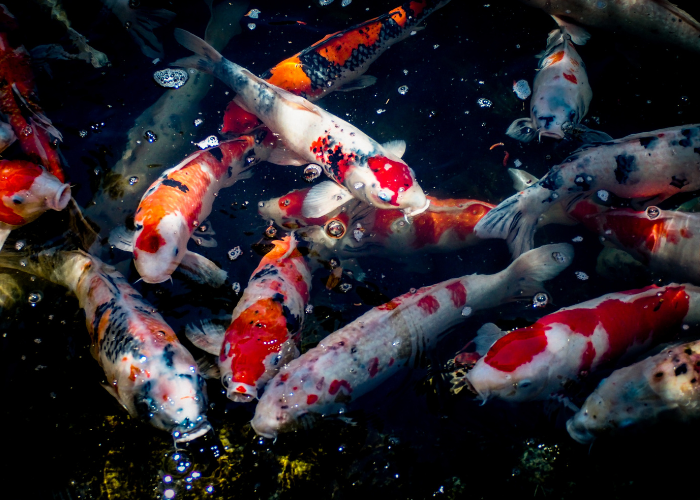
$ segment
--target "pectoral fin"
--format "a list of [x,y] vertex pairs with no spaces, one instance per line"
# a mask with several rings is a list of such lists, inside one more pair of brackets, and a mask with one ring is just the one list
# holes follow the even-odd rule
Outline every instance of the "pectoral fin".
[[324,181],[314,186],[308,193],[304,201],[302,208],[302,215],[307,218],[317,218],[325,215],[338,208],[351,199],[352,197],[348,189],[332,181]]

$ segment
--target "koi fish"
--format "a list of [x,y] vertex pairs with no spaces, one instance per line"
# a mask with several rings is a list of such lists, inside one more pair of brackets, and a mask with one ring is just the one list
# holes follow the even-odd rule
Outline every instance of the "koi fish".
[[206,433],[211,427],[206,416],[207,400],[205,383],[191,354],[180,344],[175,333],[149,303],[112,267],[81,251],[64,251],[53,248],[34,254],[23,252],[0,252],[0,267],[8,267],[36,275],[68,288],[77,298],[86,315],[86,325],[92,341],[92,353],[104,371],[108,383],[105,387],[134,418],[141,418],[156,428],[171,433],[177,442],[189,441]]
[[[376,78],[364,74],[372,63],[392,45],[407,38],[414,32],[423,28],[419,24],[435,11],[447,4],[450,0],[419,0],[405,3],[383,15],[354,26],[346,30],[331,34],[300,52],[286,59],[264,73],[261,78],[270,83],[313,102],[334,91],[348,91],[367,87],[376,83]],[[225,111],[221,133],[243,134],[263,125],[254,114],[248,112],[238,104],[239,100],[233,99]]]
[[[42,165],[61,182],[66,181],[61,166],[61,161],[53,144],[53,140],[62,141],[62,135],[51,123],[37,102],[33,75],[31,70],[29,53],[22,45],[14,49],[9,42],[8,33],[0,32],[0,110],[6,117],[20,143],[22,150],[32,162]],[[16,20],[4,5],[0,5],[0,27],[16,28]]]
[[256,408],[252,426],[257,434],[271,438],[300,426],[300,421],[318,415],[332,415],[343,411],[346,405],[374,388],[416,359],[424,349],[433,347],[447,329],[478,310],[494,307],[506,302],[530,297],[543,289],[542,282],[554,277],[570,264],[573,253],[572,246],[565,244],[543,246],[518,258],[506,269],[494,275],[473,275],[452,279],[405,294],[369,311],[349,324],[328,336],[315,347],[280,369],[279,373],[270,381]]
[[677,193],[700,190],[700,125],[687,125],[627,136],[613,141],[585,146],[576,151],[560,165],[553,167],[547,175],[529,187],[502,202],[477,223],[475,231],[480,238],[505,238],[514,257],[533,247],[534,234],[540,224],[540,217],[559,204],[567,212],[574,203],[595,194],[606,199],[610,193],[622,198],[633,199],[636,207],[644,208],[652,203],[662,201]]
[[520,0],[525,4],[542,9],[549,14],[580,24],[600,28],[618,33],[621,32],[648,39],[657,43],[668,43],[687,50],[700,51],[700,24],[690,15],[675,5],[666,0],[617,0],[613,1],[597,0]]
[[311,289],[311,270],[296,246],[296,242],[288,236],[281,241],[272,241],[274,248],[264,256],[250,278],[248,285],[233,312],[231,324],[225,332],[205,325],[204,331],[189,327],[186,334],[193,344],[212,354],[216,355],[222,382],[229,399],[239,402],[249,402],[256,398],[281,367],[300,355],[298,345]]
[[22,289],[14,276],[8,273],[0,273],[0,314],[6,313],[13,307],[15,303],[19,302],[23,295]]
[[585,31],[554,16],[559,28],[550,32],[545,53],[540,60],[538,72],[533,84],[533,93],[530,105],[530,118],[516,119],[505,132],[510,137],[525,142],[529,142],[536,137],[550,137],[556,139],[563,139],[568,131],[578,124],[587,113],[592,97],[592,90],[589,84],[584,64],[573,44],[584,45],[591,36]]
[[700,371],[700,341],[693,341],[664,350],[660,353],[627,367],[616,370],[608,378],[604,379],[590,396],[586,400],[581,408],[567,423],[567,429],[571,437],[581,443],[586,444],[601,436],[614,434],[621,431],[652,425],[662,419],[666,422],[670,420],[684,421],[700,418],[700,393],[698,386]]
[[400,209],[410,215],[424,211],[429,204],[411,169],[400,159],[405,149],[405,141],[395,141],[381,145],[349,123],[314,105],[305,99],[257,78],[248,71],[224,58],[206,42],[186,31],[177,28],[174,35],[180,43],[197,54],[178,61],[174,65],[195,68],[215,75],[236,92],[247,110],[256,114],[264,124],[284,141],[284,147],[276,147],[267,161],[279,164],[298,164],[317,163],[322,165],[325,172],[335,182],[329,181],[316,185],[306,199],[303,211],[305,217],[317,217],[327,214],[354,197],[381,208]]
[[146,190],[136,211],[134,219],[135,231],[131,234],[120,228],[110,236],[110,243],[126,251],[133,251],[135,267],[146,283],[159,283],[169,279],[171,274],[181,265],[198,281],[219,286],[225,279],[225,273],[201,255],[187,250],[187,244],[195,231],[211,212],[212,206],[219,190],[232,185],[237,181],[250,176],[249,167],[267,156],[269,149],[269,141],[249,135],[220,143],[218,149],[221,161],[212,153],[212,149],[194,153],[177,165],[167,170]]
[[589,210],[593,213],[588,216],[580,217],[585,226],[604,237],[605,242],[625,251],[653,270],[662,272],[672,277],[700,284],[700,263],[697,258],[700,253],[700,214],[668,211],[652,206],[641,212],[630,209],[611,209],[599,214],[596,205],[588,209],[586,200],[574,210],[576,216]]
[[45,169],[28,161],[18,160],[0,160],[0,249],[8,236],[10,231],[31,222],[50,209],[61,211],[67,206],[71,198],[71,190],[69,185],[63,183]]
[[698,303],[700,289],[691,285],[672,284],[664,287],[651,286],[643,289],[608,294],[558,311],[542,318],[529,327],[520,328],[505,334],[492,324],[487,325],[479,332],[481,337],[498,338],[484,355],[465,376],[472,390],[484,401],[495,398],[518,402],[546,399],[562,391],[569,383],[578,381],[582,375],[671,339],[683,323],[700,321],[700,310]]

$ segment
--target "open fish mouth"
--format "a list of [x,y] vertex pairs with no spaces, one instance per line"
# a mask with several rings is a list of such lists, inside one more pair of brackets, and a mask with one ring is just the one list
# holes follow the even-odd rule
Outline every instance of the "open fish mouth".
[[402,210],[404,214],[404,218],[408,221],[408,217],[414,217],[424,212],[429,208],[430,204],[430,200],[426,199],[425,205],[416,209],[413,207],[408,207]]
[[202,436],[208,432],[213,429],[210,423],[206,419],[197,426],[189,430],[182,432],[177,431],[173,432],[173,436],[176,443],[183,443],[191,441],[197,438]]

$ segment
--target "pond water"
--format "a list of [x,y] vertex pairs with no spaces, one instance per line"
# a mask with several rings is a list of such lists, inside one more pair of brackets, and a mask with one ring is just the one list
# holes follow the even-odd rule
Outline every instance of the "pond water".
[[[90,340],[77,299],[60,286],[11,270],[21,289],[21,299],[0,316],[3,377],[4,489],[23,490],[23,498],[85,499],[154,498],[353,498],[373,494],[394,498],[490,498],[514,495],[557,498],[624,497],[646,494],[663,479],[670,491],[689,492],[698,440],[692,426],[674,423],[581,446],[570,438],[564,425],[573,412],[557,401],[511,405],[491,401],[483,406],[465,391],[452,395],[445,365],[487,321],[508,328],[529,324],[545,313],[608,293],[669,280],[630,262],[597,266],[603,244],[583,227],[552,225],[536,233],[536,244],[576,241],[574,263],[546,286],[553,300],[544,310],[517,302],[469,316],[430,351],[347,409],[347,419],[326,419],[273,440],[258,437],[249,425],[256,404],[229,402],[218,379],[208,379],[209,419],[216,431],[204,441],[175,450],[171,436],[131,417],[103,387],[104,374],[90,354]],[[529,115],[527,104],[513,93],[513,82],[534,79],[537,59],[555,22],[541,11],[516,1],[452,2],[429,16],[424,29],[388,50],[368,70],[378,81],[366,89],[329,94],[316,104],[355,125],[380,143],[401,138],[408,144],[404,157],[428,195],[439,197],[470,198],[496,204],[513,193],[507,170],[516,161],[539,178],[579,146],[571,141],[518,142],[504,135],[512,120]],[[146,57],[110,10],[98,1],[65,0],[60,3],[74,27],[110,59],[111,65],[97,69],[84,62],[48,59],[33,69],[42,106],[64,138],[60,148],[74,197],[103,238],[94,251],[135,283],[139,277],[128,254],[108,245],[109,231],[130,221],[142,194],[156,177],[197,149],[196,143],[218,133],[224,110],[234,93],[220,81],[194,74],[182,89],[164,89],[156,84],[152,74],[189,53],[172,38],[175,26],[202,35],[211,15],[204,1],[141,1],[141,7],[166,8],[177,14],[170,23],[154,31],[165,47],[163,61]],[[628,35],[591,28],[591,42],[577,49],[586,65],[594,97],[584,124],[615,137],[700,121],[700,92],[693,76],[697,55]],[[208,221],[216,232],[217,247],[190,247],[223,267],[229,274],[227,285],[217,290],[174,275],[172,282],[133,285],[162,315],[197,359],[204,355],[185,338],[185,326],[212,317],[225,324],[240,296],[231,285],[245,285],[261,259],[255,244],[265,243],[268,222],[257,214],[257,203],[308,186],[300,168],[262,163],[254,167],[254,176],[220,192]],[[326,290],[327,269],[315,272],[310,302],[313,306],[302,331],[302,352],[373,307],[410,290],[469,273],[493,274],[508,266],[511,257],[503,240],[487,241],[448,253],[362,256],[353,265],[365,272],[363,283],[344,274],[349,290]],[[231,30],[223,55],[258,74],[327,35],[397,8],[396,0],[337,2],[268,2],[214,2],[221,30]],[[28,49],[43,44],[66,43],[65,30],[41,0],[6,1],[21,26],[17,36]],[[67,229],[66,213],[50,212],[10,236],[37,248]],[[607,372],[591,379],[571,400],[578,405]],[[680,6],[699,19],[700,10],[690,1]],[[238,245],[244,253],[233,262],[226,253]],[[2,157],[22,156],[14,145]],[[163,96],[160,115],[150,109]],[[662,205],[672,209],[687,198]],[[258,8],[258,18],[242,15]]]

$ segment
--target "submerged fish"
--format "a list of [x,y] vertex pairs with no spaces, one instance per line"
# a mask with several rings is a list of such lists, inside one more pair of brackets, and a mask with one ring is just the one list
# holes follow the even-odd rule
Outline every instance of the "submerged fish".
[[251,277],[247,287],[232,314],[232,322],[225,332],[210,327],[202,331],[190,328],[187,333],[188,338],[197,346],[210,353],[216,355],[222,382],[229,398],[234,401],[247,402],[257,398],[268,382],[280,368],[299,355],[298,345],[311,287],[311,272],[304,258],[296,247],[296,242],[288,236],[281,241],[272,241],[274,248],[265,255]]
[[573,213],[583,224],[604,238],[605,242],[629,253],[636,259],[647,265],[653,270],[662,272],[673,278],[700,284],[700,213],[687,213],[662,210],[652,205],[644,211],[637,211],[630,209],[612,209],[599,213],[599,207],[585,200],[578,204]]
[[[675,420],[682,421],[697,420],[700,416],[700,390],[698,381],[700,374],[700,341],[694,341],[666,349],[656,355],[634,364],[614,371],[608,378],[604,379],[590,396],[586,400],[581,408],[567,423],[567,429],[572,438],[581,443],[590,443],[596,438],[645,427],[661,421],[668,422]],[[697,300],[697,291],[693,291],[693,300]]]
[[487,214],[476,226],[475,231],[480,238],[506,238],[512,254],[516,257],[534,246],[534,233],[540,224],[540,218],[554,207],[561,208],[566,212],[577,202],[586,197],[596,194],[606,199],[610,193],[622,198],[633,199],[635,205],[643,207],[664,200],[677,193],[700,190],[700,125],[687,125],[632,135],[613,141],[586,146],[576,151],[560,165],[553,167],[547,175],[529,187],[505,200]]
[[533,84],[534,89],[530,105],[531,118],[522,118],[514,121],[505,133],[511,137],[524,142],[528,142],[535,138],[550,137],[556,139],[564,139],[567,130],[579,124],[588,111],[592,96],[592,92],[583,62],[573,45],[584,45],[590,36],[585,30],[569,24],[556,17],[555,18],[560,27],[549,34],[546,51],[540,60],[538,72]]
[[0,153],[12,144],[16,139],[14,132],[10,124],[0,120]]
[[524,3],[542,9],[547,13],[575,23],[604,29],[617,33],[628,33],[638,37],[646,38],[656,43],[669,44],[692,51],[700,51],[700,24],[690,15],[675,5],[666,0],[520,0]]
[[651,286],[643,289],[608,294],[558,311],[542,318],[532,325],[504,333],[491,323],[480,330],[480,336],[490,337],[496,341],[466,375],[472,390],[484,401],[494,398],[517,402],[546,399],[557,394],[589,372],[672,339],[683,323],[694,323],[700,320],[700,310],[697,303],[699,288],[689,285],[672,284],[664,287]]
[[[407,38],[416,31],[423,28],[418,26],[433,12],[447,4],[451,0],[419,0],[405,3],[385,14],[342,31],[328,35],[311,46],[279,63],[264,73],[261,78],[270,83],[313,102],[331,92],[340,90],[345,91],[363,88],[372,85],[376,82],[376,78],[371,76],[363,76],[371,64],[392,45]],[[221,133],[243,134],[248,132],[262,124],[254,114],[248,112],[239,105],[240,99],[234,99],[228,106],[224,115]]]
[[292,164],[320,163],[326,174],[334,180],[316,185],[306,199],[303,212],[306,217],[318,217],[326,214],[348,201],[351,196],[381,208],[401,209],[410,214],[419,213],[427,208],[428,202],[411,169],[401,159],[406,144],[399,140],[382,146],[351,124],[314,105],[305,99],[268,83],[226,59],[204,41],[179,28],[174,34],[179,43],[199,54],[177,61],[176,65],[195,68],[215,75],[236,91],[246,109],[256,114],[265,125],[283,140],[285,146],[276,148],[268,160],[273,163]]
[[205,258],[187,250],[187,244],[195,231],[211,212],[213,203],[219,190],[232,185],[239,180],[249,176],[248,168],[267,156],[269,152],[269,142],[255,137],[248,135],[220,143],[218,150],[220,160],[212,153],[215,149],[196,152],[177,165],[165,171],[145,192],[136,211],[134,219],[135,232],[131,235],[121,232],[110,239],[111,243],[134,254],[134,265],[146,283],[159,283],[167,280],[180,264],[189,269],[197,270],[211,267]]
[[104,5],[112,11],[129,33],[134,40],[139,46],[144,55],[150,58],[162,58],[164,54],[162,44],[157,38],[153,32],[153,30],[168,23],[174,19],[176,13],[163,9],[156,9],[140,7],[138,1],[128,0],[101,0]]
[[[10,43],[7,33],[0,31],[0,111],[5,114],[24,152],[31,161],[42,165],[62,182],[65,180],[57,150],[52,144],[54,140],[62,141],[62,136],[46,116],[37,101],[29,54],[23,45],[15,48]],[[15,19],[4,5],[0,5],[0,30],[12,28]]]
[[18,160],[0,160],[0,249],[4,243],[11,230],[18,228],[34,220],[46,211],[51,209],[59,211],[65,209],[71,198],[71,190],[69,185],[63,183],[42,167],[26,161]]
[[19,284],[13,275],[3,272],[0,275],[0,314],[6,313],[10,309],[22,298],[23,292]]
[[86,325],[92,340],[92,353],[104,371],[108,383],[105,387],[127,410],[131,416],[141,418],[157,428],[171,433],[176,441],[188,441],[204,434],[211,428],[206,416],[207,400],[205,383],[192,356],[179,342],[174,332],[157,312],[114,268],[83,252],[51,249],[34,254],[19,252],[0,252],[0,267],[8,267],[37,275],[67,288],[76,295],[86,315]]
[[252,423],[253,429],[261,436],[273,438],[279,433],[296,429],[303,417],[338,414],[350,402],[373,389],[400,369],[415,361],[423,350],[433,347],[445,331],[475,311],[497,306],[505,302],[529,297],[543,289],[542,281],[553,278],[570,264],[573,253],[572,246],[565,244],[543,246],[520,257],[506,269],[494,275],[473,275],[452,279],[405,294],[369,311],[354,321],[328,336],[315,347],[283,367],[269,384],[258,404]]

